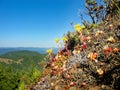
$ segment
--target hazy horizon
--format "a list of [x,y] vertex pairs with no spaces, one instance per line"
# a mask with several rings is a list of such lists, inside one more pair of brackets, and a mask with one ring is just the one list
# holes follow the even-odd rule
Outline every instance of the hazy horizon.
[[59,48],[57,47],[31,47],[27,46],[29,47],[25,46],[27,47],[22,46],[20,47],[15,46],[11,47],[0,47],[1,48]]

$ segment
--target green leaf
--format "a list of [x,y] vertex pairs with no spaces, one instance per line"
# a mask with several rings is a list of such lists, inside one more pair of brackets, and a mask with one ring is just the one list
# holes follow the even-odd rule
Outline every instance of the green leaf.
[[20,87],[19,85],[19,90],[24,90],[25,85],[24,82],[21,82]]

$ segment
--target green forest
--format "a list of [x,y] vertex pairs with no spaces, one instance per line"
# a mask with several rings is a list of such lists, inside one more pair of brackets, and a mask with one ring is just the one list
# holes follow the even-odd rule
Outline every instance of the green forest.
[[28,86],[28,87],[37,81],[40,75],[41,75],[40,71],[42,70],[42,66],[40,66],[41,61],[45,61],[46,62],[47,60],[47,59],[45,60],[46,54],[42,54],[36,53],[38,52],[23,50],[25,51],[14,51],[6,53],[2,55],[0,55],[0,90],[24,90],[24,85]]

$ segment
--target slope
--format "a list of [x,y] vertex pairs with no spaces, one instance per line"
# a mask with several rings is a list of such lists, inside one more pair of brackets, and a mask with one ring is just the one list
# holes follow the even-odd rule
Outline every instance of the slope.
[[12,66],[16,69],[20,69],[24,67],[25,69],[29,68],[31,64],[38,66],[38,63],[42,61],[46,55],[47,54],[41,54],[37,52],[25,50],[21,51],[14,51],[6,53],[7,54],[0,55],[0,60],[2,63],[2,65],[3,63],[5,67],[7,63],[8,64],[12,64],[10,65]]

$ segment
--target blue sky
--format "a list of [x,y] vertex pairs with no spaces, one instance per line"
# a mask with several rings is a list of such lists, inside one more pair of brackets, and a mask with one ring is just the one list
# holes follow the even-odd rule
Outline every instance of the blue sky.
[[0,47],[56,47],[56,45],[54,41],[55,38],[60,38],[68,31],[74,31],[72,26],[70,24],[71,21],[73,21],[75,25],[76,24],[81,22],[80,18],[78,13],[79,9],[84,10],[84,0],[0,0]]

